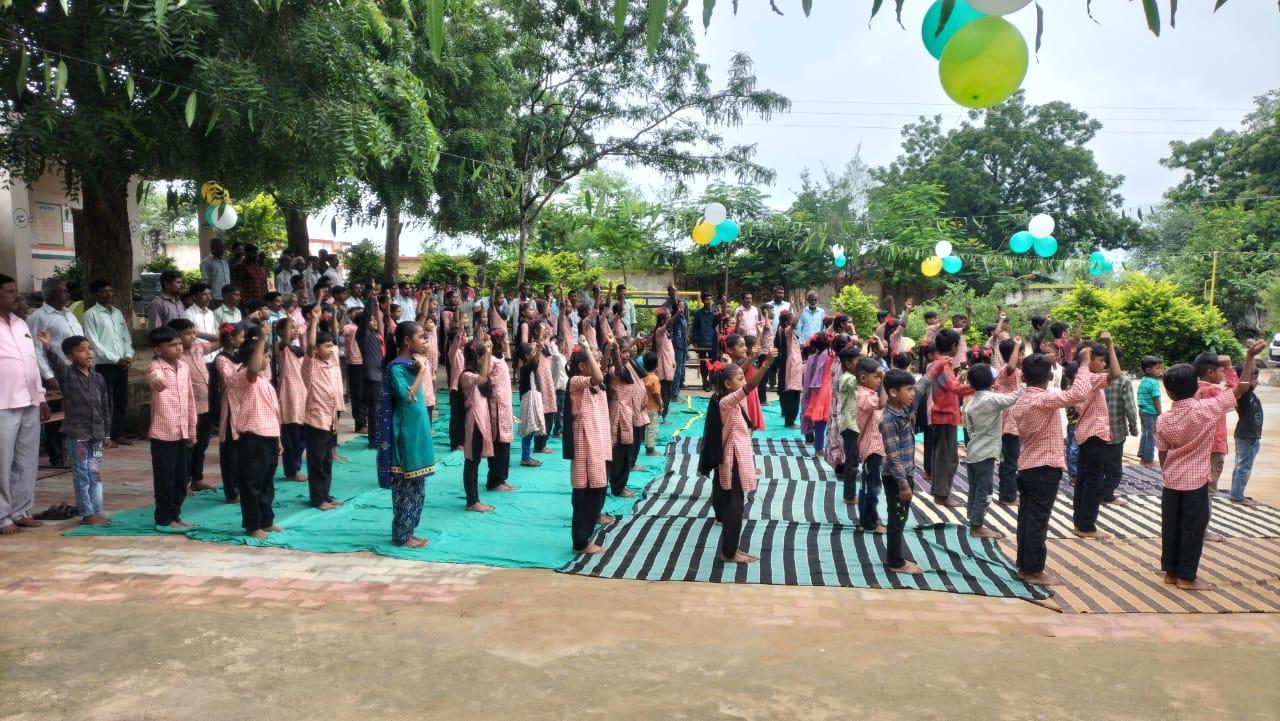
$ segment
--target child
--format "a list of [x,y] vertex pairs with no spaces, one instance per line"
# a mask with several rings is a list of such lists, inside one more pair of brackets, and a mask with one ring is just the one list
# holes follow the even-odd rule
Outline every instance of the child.
[[[568,393],[565,406],[563,456],[571,461],[572,511],[571,533],[573,553],[597,554],[605,549],[591,541],[591,535],[600,520],[608,484],[607,463],[612,460],[607,399],[602,389],[603,375],[593,350],[585,344],[573,351],[567,363]],[[649,376],[658,361],[654,357]]]
[[463,448],[466,424],[465,401],[459,389],[459,382],[464,369],[465,362],[463,349],[466,344],[465,333],[462,327],[458,326],[450,330],[447,342],[449,365],[449,396],[450,400],[449,441],[451,449],[456,450]]
[[832,337],[825,333],[816,333],[809,342],[811,354],[806,362],[803,383],[802,406],[804,407],[802,428],[805,432],[807,439],[811,434],[815,448],[815,457],[823,458],[825,454],[826,436],[826,426],[829,419],[831,399],[831,377],[830,366],[832,355],[829,348]]
[[[1074,485],[1078,476],[1078,463],[1079,449],[1076,440],[1076,432],[1079,416],[1076,406],[1072,405],[1062,409],[1062,416],[1066,428],[1065,448],[1067,472],[1070,483]],[[1073,361],[1059,367],[1061,375],[1055,386],[1065,391],[1070,389],[1076,377],[1079,367],[1079,363]]]
[[244,339],[244,327],[237,324],[224,323],[220,327],[220,351],[214,362],[214,372],[211,376],[210,387],[211,398],[216,398],[220,405],[218,438],[219,442],[218,454],[221,480],[226,503],[239,503],[238,462],[235,442],[232,437],[231,428],[232,415],[238,411],[238,404],[230,392],[230,384],[239,365],[235,359]]
[[541,387],[539,368],[545,366],[541,351],[532,343],[522,343],[517,351],[521,361],[519,368],[518,377],[520,400],[521,466],[532,467],[542,466],[541,462],[532,458],[532,454],[535,436],[545,449],[547,422],[543,409],[544,396]]
[[238,365],[229,385],[236,406],[231,423],[232,437],[236,444],[242,525],[248,535],[259,540],[267,539],[267,534],[283,530],[273,522],[274,479],[280,451],[280,411],[278,397],[272,385],[266,354],[268,335],[260,325],[254,324],[246,328],[244,342],[237,354],[236,361]]
[[467,511],[490,513],[494,508],[479,500],[478,483],[479,464],[482,458],[490,458],[494,455],[493,426],[490,416],[490,405],[486,395],[492,392],[491,375],[493,361],[490,353],[491,341],[486,334],[468,343],[464,349],[461,374],[458,385],[458,392],[461,402],[453,412],[460,414],[464,422],[463,435],[464,468],[463,480]]
[[510,447],[514,437],[514,414],[510,370],[505,359],[510,354],[506,332],[501,326],[490,331],[491,344],[489,369],[490,391],[488,395],[493,453],[488,458],[487,467],[486,490],[513,491],[517,488],[508,484],[510,464]]
[[336,445],[338,420],[344,404],[342,374],[333,337],[317,331],[322,307],[317,303],[311,310],[308,330],[306,358],[302,364],[301,372],[306,384],[305,407],[302,419],[304,435],[310,504],[321,511],[333,510],[342,504],[330,495],[334,449]]
[[874,359],[863,357],[855,364],[857,421],[859,429],[863,429],[858,440],[858,454],[863,463],[862,478],[862,493],[858,500],[858,523],[862,530],[882,534],[886,533],[886,527],[879,522],[877,508],[879,492],[882,484],[881,472],[885,453],[884,443],[879,428],[884,400],[879,391],[885,372]]
[[283,449],[284,481],[305,482],[307,477],[300,473],[305,449],[305,418],[307,386],[302,373],[304,351],[298,344],[300,326],[292,316],[287,316],[277,322],[274,328],[276,343],[274,356],[276,361],[276,375],[279,385],[279,400]]
[[[958,337],[956,352],[949,358],[953,371],[960,369],[965,363],[968,351],[967,341],[964,335],[969,327],[973,313],[971,307],[966,307],[966,314],[953,314],[951,318],[953,324],[951,329]],[[946,350],[939,348],[941,354],[946,355]]]
[[1155,433],[1159,416],[1161,412],[1161,401],[1160,379],[1164,373],[1161,359],[1155,356],[1149,355],[1141,358],[1141,368],[1143,375],[1137,393],[1137,403],[1142,425],[1142,432],[1138,453],[1140,465],[1147,467],[1153,465],[1155,451],[1154,446]]
[[147,379],[151,394],[152,417],[150,430],[153,483],[155,500],[154,523],[158,529],[185,529],[194,525],[181,520],[181,508],[187,494],[190,466],[190,448],[195,444],[197,419],[195,400],[188,366],[181,361],[183,350],[178,332],[163,325],[149,332],[149,341],[156,356],[147,369]]
[[1050,332],[1053,338],[1052,345],[1056,348],[1060,363],[1067,363],[1077,358],[1077,347],[1081,340],[1083,319],[1077,316],[1074,334],[1070,336],[1066,335],[1070,327],[1066,323],[1056,322],[1050,326]]
[[879,392],[885,405],[879,425],[885,451],[885,463],[882,476],[886,489],[888,523],[885,564],[889,571],[914,575],[923,573],[923,569],[905,555],[903,535],[906,520],[909,515],[915,464],[915,416],[918,392],[934,380],[932,375],[939,368],[950,368],[951,357],[945,356],[917,381],[910,373],[895,369],[886,372]]
[[[556,410],[553,417],[553,423],[549,428],[549,435],[555,437],[561,437],[563,412],[567,390],[566,356],[570,347],[570,335],[564,332],[548,343],[546,347],[549,354],[552,384],[555,390],[555,400]],[[566,314],[561,313],[561,327],[568,327],[568,321],[563,319]]]
[[51,337],[41,329],[36,335],[63,394],[64,419],[62,423],[66,454],[71,463],[72,477],[78,511],[83,525],[108,525],[112,522],[104,515],[100,469],[103,448],[111,448],[110,430],[112,414],[111,398],[105,378],[94,370],[94,353],[90,342],[86,337],[74,335],[65,338],[61,344],[62,354],[52,352]]
[[168,326],[180,334],[183,351],[180,361],[187,365],[191,379],[197,414],[197,430],[195,442],[191,449],[188,496],[204,490],[213,490],[215,486],[203,482],[204,460],[211,434],[209,407],[209,373],[203,359],[208,350],[208,344],[198,337],[194,322],[185,318],[170,320]]
[[[1124,505],[1125,501],[1117,495],[1123,476],[1123,455],[1126,436],[1138,436],[1138,412],[1134,396],[1132,377],[1123,371],[1111,378],[1105,392],[1105,396],[1110,425],[1110,439],[1106,448],[1107,455],[1104,466],[1102,496],[1102,503]],[[1120,352],[1116,350],[1117,361],[1121,360]]]
[[[1079,402],[1106,385],[1106,376],[1089,371],[1092,347],[1086,347],[1082,353],[1083,361],[1070,391],[1049,390],[1053,374],[1052,362],[1045,354],[1033,354],[1022,361],[1022,371],[1026,389],[1010,411],[1018,428],[1021,445],[1017,480],[1020,499],[1017,522],[1017,557],[1018,577],[1026,583],[1049,586],[1062,584],[1062,579],[1045,570],[1048,525],[1066,463],[1063,443],[1064,433],[1059,410]],[[1104,331],[1101,336],[1105,342],[1111,335]]]
[[659,411],[662,407],[661,382],[657,374],[658,357],[653,351],[646,351],[643,356],[643,361],[646,374],[644,378],[644,384],[646,391],[646,408],[649,418],[649,423],[646,428],[645,438],[646,456],[656,456],[660,455],[656,450],[656,443]]
[[423,328],[425,345],[421,360],[425,368],[427,383],[427,391],[424,396],[428,410],[433,421],[437,416],[436,408],[437,402],[435,391],[435,380],[440,361],[440,355],[437,343],[438,337],[435,316],[429,314],[424,316],[419,324]]
[[363,318],[365,310],[357,308],[349,312],[346,317],[346,322],[342,328],[341,333],[346,356],[347,378],[347,388],[350,399],[355,434],[367,433],[367,421],[370,411],[365,391],[365,371],[363,358],[356,335]]
[[803,385],[803,376],[804,366],[799,342],[796,338],[793,326],[793,317],[790,311],[783,311],[779,316],[779,326],[775,345],[778,349],[778,359],[775,366],[775,374],[778,379],[779,403],[785,428],[794,428],[800,409],[800,398]]
[[930,310],[924,313],[923,316],[926,326],[924,340],[924,344],[931,344],[938,334],[942,329],[939,319],[939,315],[936,311]]
[[[1017,506],[1017,467],[1020,454],[1020,442],[1017,427],[1008,411],[1002,414],[1001,443],[998,467],[999,484],[997,502],[1006,507],[1012,508]],[[1000,370],[991,389],[996,393],[1012,393],[1022,384],[1020,364],[1024,347],[1019,339],[1005,339],[1000,341],[997,348],[997,356]],[[1003,369],[1011,369],[1012,373],[1004,373]]]
[[[1213,482],[1210,461],[1219,427],[1250,386],[1246,383],[1233,384],[1230,392],[1199,397],[1206,377],[1213,377],[1212,372],[1206,372],[1207,360],[1201,362],[1202,354],[1194,365],[1178,364],[1164,371],[1163,382],[1173,402],[1169,411],[1160,421],[1156,433],[1156,444],[1163,474],[1161,567],[1165,573],[1164,582],[1183,590],[1210,591],[1214,586],[1196,576],[1210,514],[1210,486]],[[1259,339],[1249,345],[1243,372],[1245,379],[1254,377],[1256,357],[1267,345]]]
[[675,375],[675,364],[674,349],[668,331],[668,313],[664,310],[658,310],[656,317],[656,322],[653,334],[653,343],[658,363],[656,369],[656,373],[660,381],[663,402],[661,414],[663,424],[669,423],[667,418],[673,382]]
[[[1196,357],[1193,363],[1199,382],[1196,399],[1215,398],[1223,393],[1222,385],[1225,381],[1227,391],[1233,389],[1239,381],[1229,356],[1205,352]],[[1212,492],[1217,493],[1227,451],[1227,429],[1225,415],[1219,421],[1215,430],[1211,452],[1209,458],[1209,466]],[[1207,542],[1223,542],[1226,538],[1214,532],[1206,532],[1204,537]]]
[[744,552],[741,547],[742,518],[747,496],[756,489],[756,474],[750,429],[745,411],[745,398],[752,394],[777,356],[776,348],[770,351],[762,369],[748,381],[739,367],[729,363],[717,378],[717,386],[721,397],[717,403],[722,425],[722,460],[719,467],[718,498],[722,528],[720,544],[720,559],[725,562],[748,563],[756,561],[758,557]]
[[[729,361],[737,365],[743,372],[748,381],[759,371],[753,364],[757,354],[756,345],[757,340],[755,336],[745,336],[734,333],[726,337],[725,348]],[[754,396],[746,398],[746,408],[750,426],[754,430],[765,430],[760,394],[757,392]]]
[[1233,471],[1230,498],[1231,502],[1245,506],[1257,506],[1257,502],[1244,495],[1246,485],[1250,477],[1253,463],[1260,447],[1263,423],[1263,409],[1262,404],[1255,392],[1258,382],[1256,366],[1252,376],[1244,374],[1243,369],[1237,369],[1241,382],[1249,385],[1249,390],[1239,397],[1237,409],[1238,420],[1234,433],[1236,445],[1236,459]]
[[[974,392],[972,387],[960,384],[954,375],[955,361],[962,353],[964,339],[955,329],[945,329],[938,334],[934,343],[938,356],[927,372],[936,378],[929,388],[932,407],[929,418],[933,447],[931,491],[936,503],[948,507],[962,507],[962,503],[951,496],[953,480],[958,466],[958,440],[956,430],[961,421],[960,412],[960,401]],[[965,321],[968,316],[958,315],[958,323]]]
[[1043,345],[1045,333],[1045,324],[1048,319],[1046,316],[1034,315],[1030,318],[1032,329],[1030,336],[1031,350],[1032,354],[1043,353]]
[[642,365],[635,362],[635,354],[639,344],[633,343],[623,356],[624,363],[632,372],[634,382],[627,386],[628,391],[631,395],[630,403],[633,416],[632,420],[633,426],[633,442],[629,454],[629,461],[633,471],[644,470],[638,463],[639,454],[651,422],[647,408],[648,398],[648,390],[644,382],[644,370]]
[[[1101,388],[1086,395],[1081,402],[1074,404],[1080,417],[1076,424],[1075,439],[1079,449],[1078,471],[1073,502],[1073,534],[1078,537],[1102,540],[1111,536],[1098,530],[1096,525],[1100,504],[1104,496],[1105,477],[1108,463],[1108,446],[1111,439],[1109,410],[1104,392]],[[1122,374],[1113,343],[1108,340],[1103,344],[1086,344],[1091,350],[1088,369],[1091,374],[1104,374],[1109,363],[1110,374],[1106,376],[1108,385]],[[1076,355],[1082,369],[1077,371],[1077,383],[1086,363],[1082,355],[1083,347]]]
[[[916,429],[922,438],[922,452],[923,460],[921,473],[924,480],[932,481],[933,453],[934,443],[929,419],[932,409],[932,394],[930,386],[926,386],[922,394],[923,398],[917,403]],[[922,376],[938,357],[936,349],[932,343],[924,343],[920,349],[919,371]]]
[[[831,351],[832,355],[830,384],[831,390],[830,408],[828,416],[829,420],[826,427],[825,459],[838,475],[843,475],[846,456],[844,439],[841,434],[840,420],[841,400],[839,390],[844,371],[839,355],[847,349],[853,349],[855,357],[861,354],[861,346],[853,342],[851,336],[841,332],[833,340]],[[856,414],[853,419],[856,423]]]
[[629,365],[624,359],[618,343],[614,343],[610,354],[606,358],[608,365],[606,384],[612,446],[612,460],[608,467],[610,493],[617,497],[634,497],[635,493],[626,487],[632,466],[631,451],[634,441],[636,412],[632,405],[634,394],[631,387],[638,385]]
[[[966,432],[966,462],[968,473],[969,489],[967,509],[970,537],[997,539],[1004,538],[1003,534],[984,525],[990,497],[995,466],[1001,457],[1002,425],[1005,411],[1014,405],[1023,392],[1020,388],[1010,393],[992,392],[996,372],[987,363],[979,363],[969,369],[967,379],[974,392],[964,411],[964,425]],[[1021,338],[1016,343],[1013,360],[999,371],[1003,376],[1014,377],[1016,366],[1020,361]]]
[[432,391],[427,366],[419,360],[426,348],[426,339],[422,327],[414,323],[403,323],[396,327],[393,337],[395,358],[386,365],[383,399],[378,411],[383,417],[379,424],[378,455],[377,459],[379,486],[391,489],[393,507],[392,544],[406,548],[423,548],[430,542],[414,533],[421,519],[425,479],[434,473],[434,449],[431,440],[430,414],[424,396]]
[[860,457],[858,452],[859,434],[857,393],[858,383],[856,371],[859,360],[859,348],[851,345],[842,349],[837,356],[839,360],[842,370],[836,393],[837,405],[834,417],[841,440],[843,453],[843,495],[846,505],[854,505],[858,504],[857,489],[857,481]]

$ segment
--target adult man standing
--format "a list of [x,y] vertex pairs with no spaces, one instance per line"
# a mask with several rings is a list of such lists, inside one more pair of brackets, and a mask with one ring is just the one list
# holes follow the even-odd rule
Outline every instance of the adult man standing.
[[821,331],[825,314],[825,310],[819,307],[817,295],[814,291],[809,291],[806,296],[807,306],[801,311],[795,327],[796,338],[802,344],[807,343],[813,335]]
[[339,255],[330,253],[326,258],[325,264],[327,267],[323,270],[323,275],[330,280],[330,288],[335,288],[344,285],[344,277],[339,267],[340,263]]
[[[85,335],[82,326],[67,306],[70,296],[65,280],[47,279],[41,284],[44,303],[30,314],[26,322],[33,336],[42,330],[48,333],[53,345],[53,351],[65,360],[61,345],[66,338]],[[51,466],[61,467],[65,458],[60,424],[49,424],[45,430],[46,448]],[[36,356],[41,377],[48,389],[56,391],[60,390],[55,375],[47,360],[43,347],[36,347]]]
[[16,535],[20,529],[43,526],[42,522],[29,517],[34,501],[41,420],[48,418],[48,409],[44,402],[45,392],[41,385],[33,332],[14,311],[20,297],[13,278],[0,274],[0,536]]
[[[114,289],[110,282],[104,279],[96,279],[90,285],[90,290],[96,300],[95,305],[85,312],[82,323],[84,330],[94,352],[95,369],[104,378],[112,403],[110,434],[114,444],[132,445],[132,441],[124,439],[124,423],[128,392],[128,375],[134,353],[130,331],[121,311],[114,306]],[[210,297],[206,286],[203,295],[203,301],[207,309]]]
[[241,301],[261,300],[267,292],[267,272],[256,246],[250,245],[245,247],[245,255],[244,260],[232,268],[232,283],[237,286],[241,294]]
[[749,292],[744,292],[742,305],[737,310],[735,316],[735,324],[736,332],[743,336],[757,336],[759,329],[760,312],[759,308],[753,305],[753,294]]
[[[674,352],[674,363],[676,375],[672,384],[670,403],[678,402],[680,398],[680,390],[683,384],[685,376],[685,365],[688,351],[689,339],[689,323],[686,303],[683,299],[675,298],[675,310],[670,317],[670,338]],[[674,292],[674,285],[669,290]]]
[[785,288],[780,284],[775,284],[772,289],[772,297],[770,304],[773,310],[773,315],[775,322],[780,316],[782,312],[791,310],[791,304],[786,299],[786,295]]
[[[631,336],[635,335],[636,310],[634,304],[627,296],[627,288],[625,284],[619,284],[616,288],[617,301],[622,305],[622,322],[627,335]],[[669,294],[674,293],[675,285],[669,286]],[[671,311],[674,317],[675,308],[673,307]],[[677,358],[677,368],[679,368],[679,361]]]
[[220,289],[225,285],[231,282],[230,266],[225,257],[225,250],[224,241],[218,237],[214,237],[210,243],[211,254],[203,259],[200,264],[201,279],[211,289],[213,305],[220,304],[222,298]]
[[707,370],[707,363],[716,360],[717,356],[716,349],[718,342],[716,328],[715,309],[712,294],[705,290],[700,293],[701,306],[693,313],[692,328],[692,339],[694,347],[699,356],[699,373],[701,377],[704,391],[709,390],[710,386]]
[[232,283],[223,288],[224,303],[214,311],[214,319],[219,326],[224,323],[238,324],[243,321],[243,312],[240,307],[242,297],[240,289]]
[[175,270],[166,270],[161,273],[160,280],[160,294],[153,298],[147,312],[149,330],[168,325],[169,321],[183,317],[185,309],[180,299],[182,288],[183,278],[181,273]]

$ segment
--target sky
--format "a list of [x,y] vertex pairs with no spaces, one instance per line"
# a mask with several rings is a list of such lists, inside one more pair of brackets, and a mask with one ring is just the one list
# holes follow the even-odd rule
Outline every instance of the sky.
[[[1125,208],[1154,206],[1180,175],[1159,165],[1172,140],[1193,140],[1221,127],[1236,130],[1255,97],[1280,86],[1280,11],[1272,0],[1230,0],[1215,14],[1210,0],[1180,3],[1176,28],[1163,27],[1159,39],[1147,31],[1141,3],[1106,0],[1094,1],[1092,21],[1082,1],[1044,0],[1045,28],[1039,58],[1033,54],[1023,86],[1030,104],[1064,101],[1100,120],[1104,126],[1090,146],[1104,172],[1125,176],[1121,189]],[[795,195],[802,170],[841,167],[860,149],[862,159],[872,167],[888,164],[900,153],[900,127],[922,115],[942,115],[945,126],[955,126],[965,110],[948,99],[938,82],[937,61],[923,48],[920,31],[928,0],[908,0],[899,29],[889,1],[868,28],[871,0],[814,0],[811,17],[804,17],[800,0],[776,0],[786,16],[774,15],[766,0],[740,0],[736,16],[730,0],[719,0],[708,32],[697,32],[700,57],[720,81],[734,52],[752,57],[759,85],[791,98],[792,112],[723,131],[729,144],[757,144],[756,161],[775,170],[778,178],[765,191],[773,208],[785,208]],[[1008,16],[1033,48],[1036,23],[1033,5]],[[432,234],[421,228],[402,233],[402,253],[417,253]],[[654,196],[662,183],[654,173],[619,168]],[[339,240],[382,239],[382,230],[358,226],[339,230]],[[309,223],[313,239],[332,237],[325,217],[315,217]],[[701,2],[689,2],[688,12],[700,13]],[[695,189],[716,177],[690,182]]]

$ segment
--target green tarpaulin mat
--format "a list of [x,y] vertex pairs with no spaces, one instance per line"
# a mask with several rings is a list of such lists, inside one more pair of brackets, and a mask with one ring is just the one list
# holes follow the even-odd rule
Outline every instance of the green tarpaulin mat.
[[[551,453],[533,455],[544,464],[538,468],[519,467],[519,438],[512,444],[511,483],[519,488],[514,492],[490,492],[483,489],[485,466],[481,465],[481,499],[497,509],[488,514],[465,512],[462,482],[463,455],[447,449],[448,396],[442,392],[439,396],[440,420],[432,426],[437,455],[436,473],[426,480],[426,503],[417,534],[432,541],[426,549],[406,549],[390,544],[391,494],[377,485],[374,453],[362,435],[343,444],[339,452],[350,460],[335,464],[331,494],[345,505],[326,513],[309,507],[306,483],[289,482],[277,477],[275,503],[276,523],[285,529],[262,542],[245,535],[240,527],[240,506],[226,503],[221,491],[206,491],[185,500],[182,518],[198,525],[184,534],[197,541],[279,547],[303,551],[331,553],[366,551],[388,556],[433,561],[483,564],[502,567],[560,568],[573,558],[570,537],[571,494],[569,461],[562,459],[559,439],[550,440]],[[79,526],[65,533],[71,536],[111,535],[116,536],[167,535],[174,532],[155,529],[152,505],[114,513],[111,526]],[[702,433],[700,418],[707,402],[703,399],[690,399],[669,409],[669,424],[659,426],[659,449],[682,432]],[[642,452],[639,462],[646,470],[632,472],[629,486],[638,493],[665,469],[666,456],[646,457]],[[604,512],[616,515],[629,513],[636,499],[608,497]]]

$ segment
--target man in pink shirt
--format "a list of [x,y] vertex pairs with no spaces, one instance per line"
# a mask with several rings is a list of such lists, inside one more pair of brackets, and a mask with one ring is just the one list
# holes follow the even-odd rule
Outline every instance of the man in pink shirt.
[[21,528],[40,527],[43,523],[29,516],[34,500],[41,423],[49,415],[37,362],[33,337],[25,321],[14,312],[20,297],[13,278],[0,274],[0,536],[16,535]]
[[[1017,555],[1018,577],[1025,582],[1040,585],[1061,585],[1061,578],[1045,570],[1047,530],[1062,475],[1066,468],[1064,446],[1064,431],[1059,410],[1082,401],[1091,393],[1105,387],[1106,376],[1089,371],[1092,349],[1088,347],[1082,355],[1081,365],[1075,381],[1068,391],[1048,390],[1053,373],[1053,363],[1044,354],[1033,354],[1022,361],[1022,374],[1027,390],[1009,412],[1017,425],[1021,446],[1018,462],[1017,486],[1020,498],[1017,522]],[[1107,341],[1111,334],[1104,332],[1102,338]]]
[[[1096,524],[1102,500],[1111,433],[1109,412],[1104,391],[1100,388],[1085,397],[1083,401],[1074,405],[1079,416],[1074,435],[1079,446],[1078,467],[1073,513],[1073,533],[1080,538],[1108,539],[1111,535],[1098,530]],[[1104,343],[1083,343],[1078,354],[1079,365],[1084,368],[1083,349],[1090,349],[1089,372],[1099,376],[1109,369],[1107,383],[1119,378],[1122,372],[1113,342],[1108,335]]]

